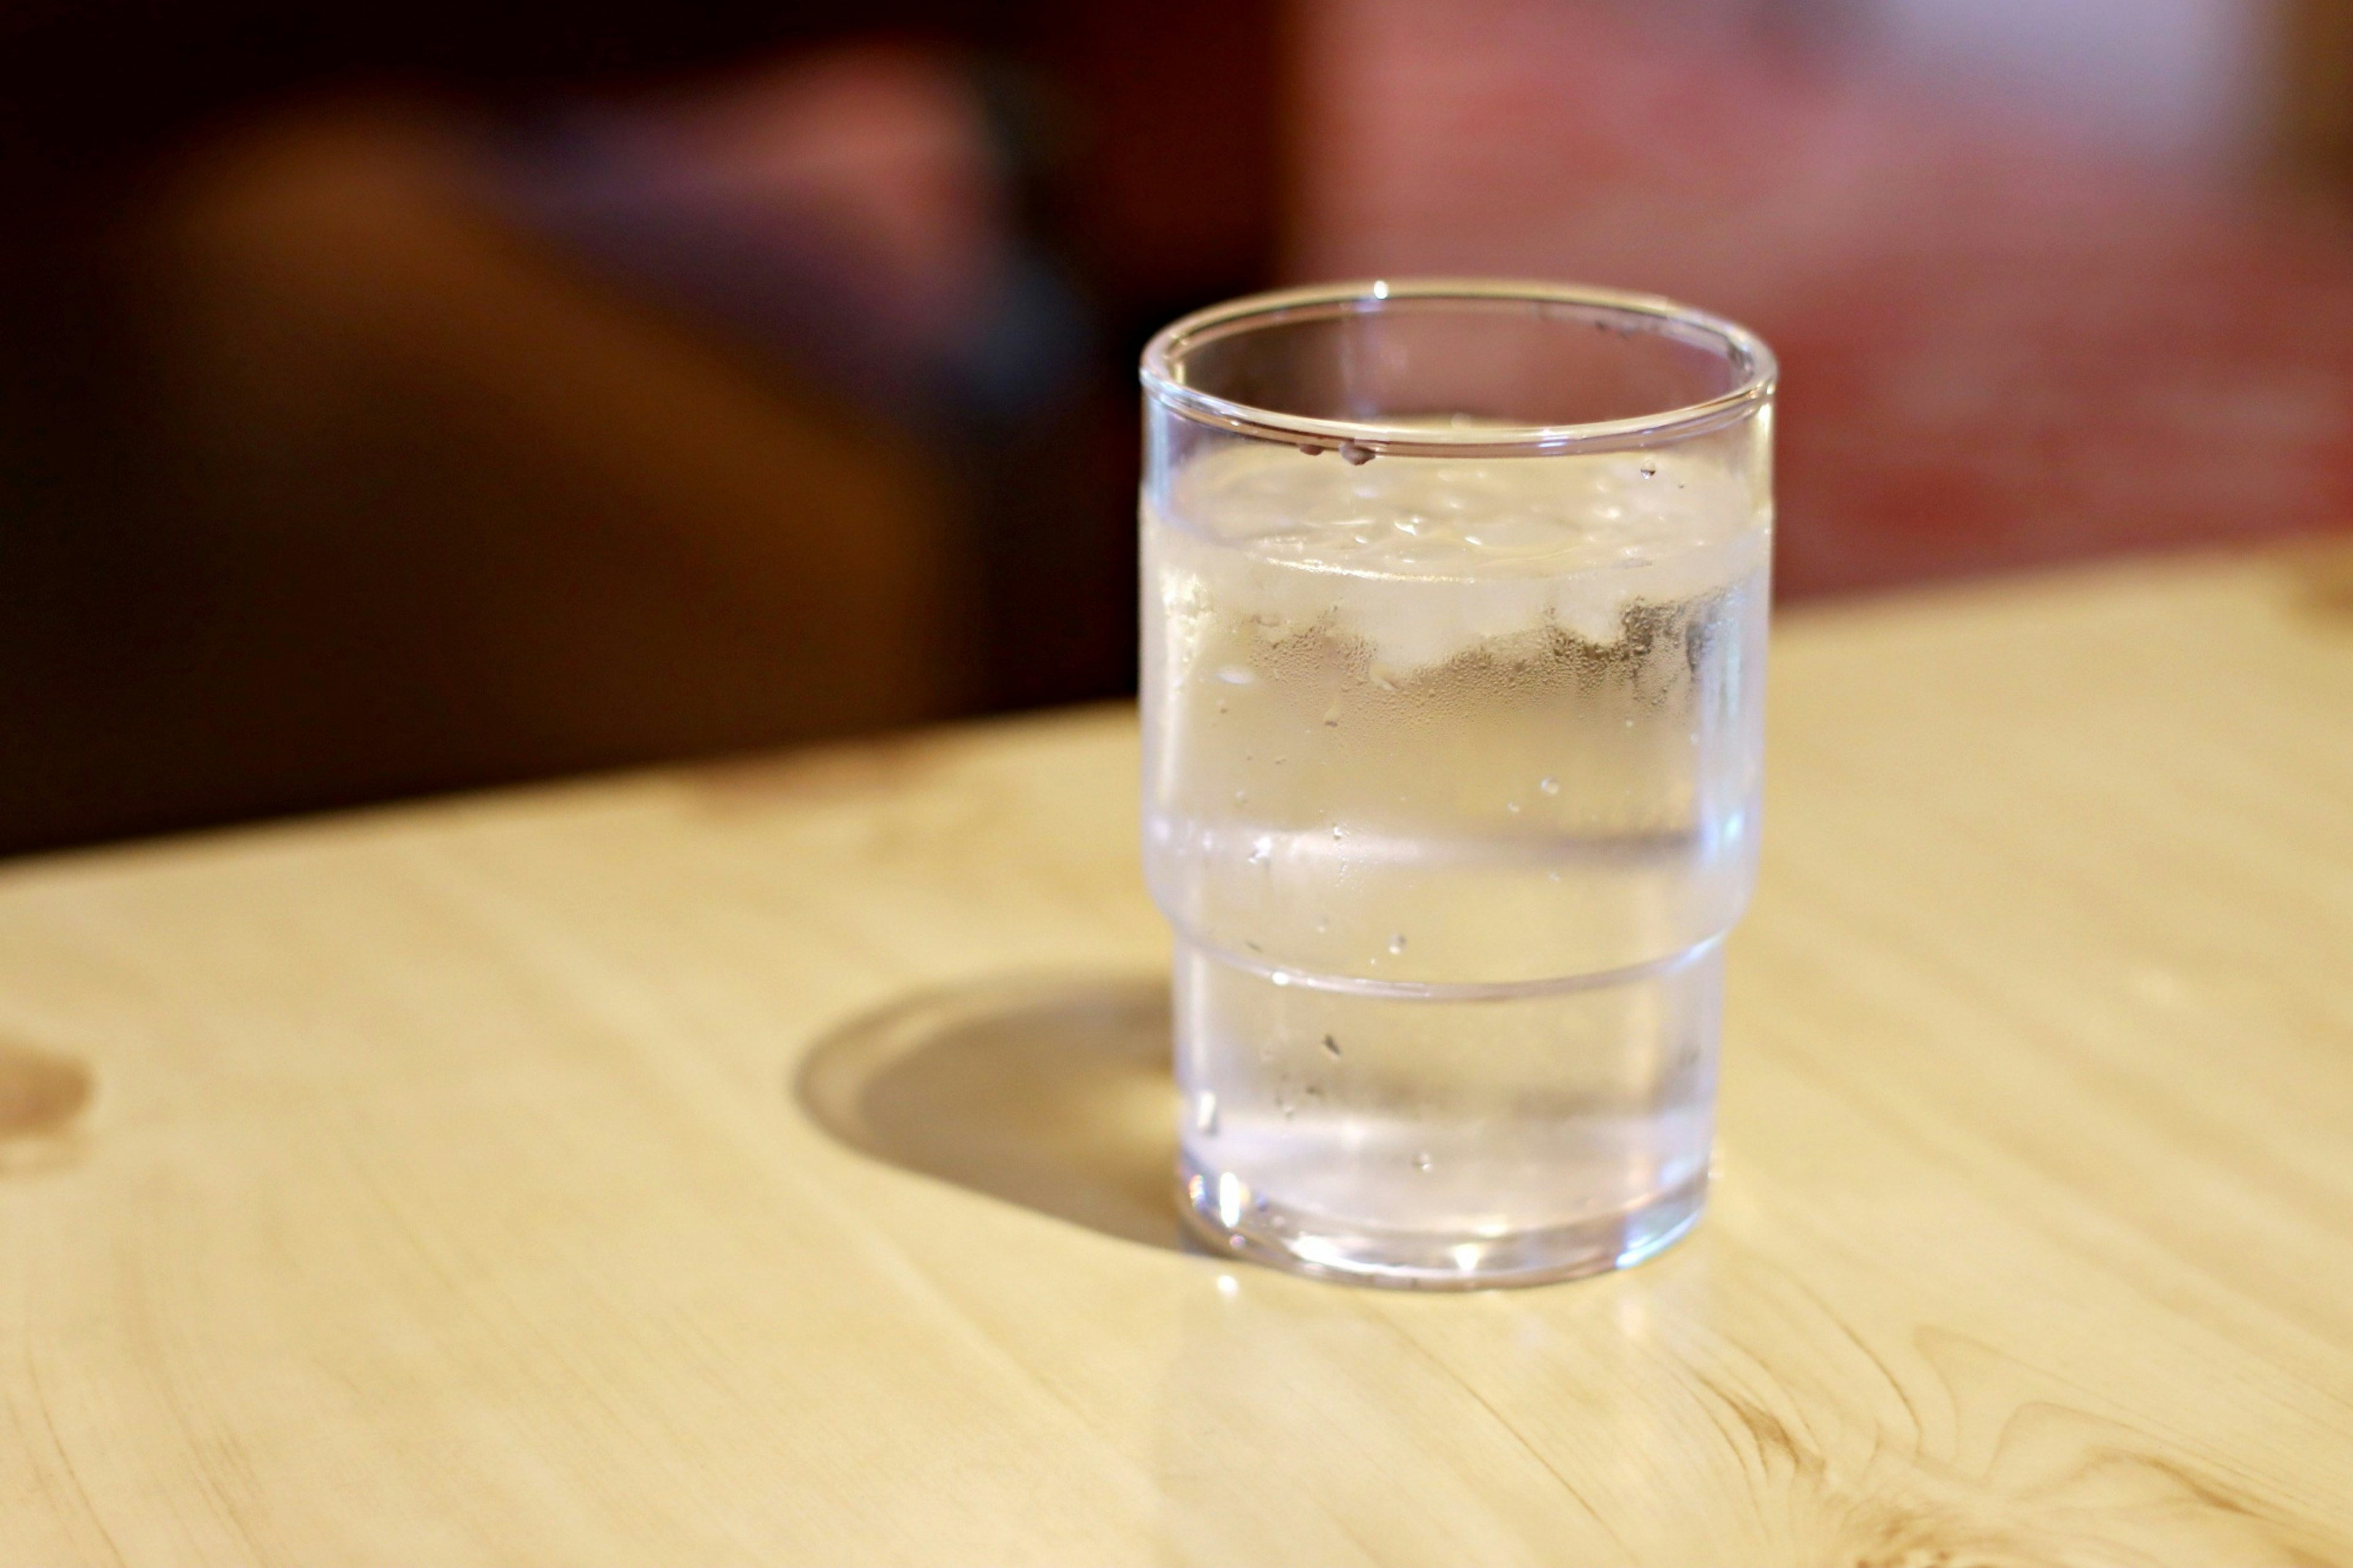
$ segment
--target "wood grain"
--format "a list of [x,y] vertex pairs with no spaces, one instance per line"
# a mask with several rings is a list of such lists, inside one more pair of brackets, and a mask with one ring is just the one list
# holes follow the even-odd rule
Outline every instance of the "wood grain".
[[1319,1563],[2184,1564],[2353,1563],[2353,556],[2304,555],[2126,567],[1791,616],[1775,648],[1767,873],[1733,950],[1718,1196],[1694,1237],[1636,1272],[1539,1290],[1424,1300],[1311,1283],[1178,1251],[1135,1188],[1167,1125],[1135,978],[1166,961],[1134,864],[1132,721],[1101,711],[20,865],[0,875],[0,1149],[39,1140],[44,1158],[0,1160],[0,1558],[9,1562]]

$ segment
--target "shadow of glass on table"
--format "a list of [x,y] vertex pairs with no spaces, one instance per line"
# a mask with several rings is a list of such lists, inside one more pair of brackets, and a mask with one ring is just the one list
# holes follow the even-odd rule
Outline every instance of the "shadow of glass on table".
[[820,1039],[805,1057],[792,1088],[817,1123],[841,1142],[874,1158],[1122,1239],[1187,1251],[1173,1197],[1176,1143],[1166,978],[1127,974],[994,977],[915,995],[853,1020]]

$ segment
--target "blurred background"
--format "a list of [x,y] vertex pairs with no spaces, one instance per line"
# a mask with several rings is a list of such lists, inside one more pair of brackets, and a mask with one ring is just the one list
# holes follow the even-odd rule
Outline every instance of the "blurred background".
[[1472,271],[1570,279],[1673,293],[1757,327],[1784,358],[1779,591],[1790,601],[2095,556],[2353,527],[2353,0],[1303,0],[1142,8],[1076,4],[706,4],[17,0],[0,9],[0,854],[1123,693],[1133,688],[1135,353],[1150,330],[1185,309],[1282,280]]

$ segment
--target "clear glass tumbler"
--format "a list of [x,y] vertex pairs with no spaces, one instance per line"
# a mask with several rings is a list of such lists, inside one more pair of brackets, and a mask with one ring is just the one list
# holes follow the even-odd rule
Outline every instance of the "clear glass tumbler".
[[1174,1007],[1185,1213],[1215,1247],[1308,1272],[1425,1289],[1536,1282],[1640,1262],[1696,1221],[1708,1179],[1724,939],[1750,896],[1757,860],[1769,552],[1772,354],[1740,327],[1657,298],[1506,281],[1392,281],[1263,294],[1180,320],[1145,350],[1146,468],[1142,495],[1144,853],[1150,889],[1176,931]]

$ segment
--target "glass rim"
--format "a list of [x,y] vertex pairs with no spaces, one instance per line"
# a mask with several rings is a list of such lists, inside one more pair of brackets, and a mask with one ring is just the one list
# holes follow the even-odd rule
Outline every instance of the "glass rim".
[[[1554,456],[1579,452],[1620,450],[1697,436],[1735,424],[1770,405],[1778,385],[1778,359],[1760,337],[1729,320],[1660,296],[1605,288],[1535,280],[1437,277],[1374,279],[1312,285],[1242,296],[1184,316],[1155,334],[1142,354],[1138,376],[1152,400],[1188,419],[1243,435],[1320,450],[1347,447],[1368,456]],[[1609,420],[1553,425],[1482,424],[1452,428],[1318,417],[1264,408],[1203,391],[1182,380],[1182,363],[1192,351],[1243,331],[1273,325],[1377,311],[1401,301],[1576,307],[1666,324],[1680,340],[1717,349],[1740,375],[1732,389],[1696,404]]]

